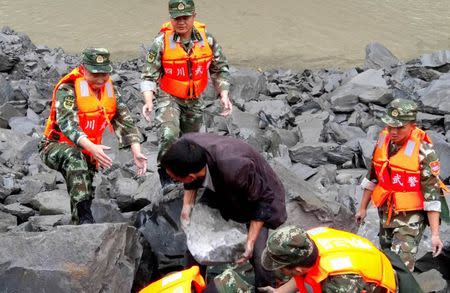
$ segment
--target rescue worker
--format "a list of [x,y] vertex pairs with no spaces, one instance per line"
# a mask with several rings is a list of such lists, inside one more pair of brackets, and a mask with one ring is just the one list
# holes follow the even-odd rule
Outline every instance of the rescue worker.
[[379,211],[380,223],[379,240],[382,249],[388,248],[398,254],[410,271],[414,269],[415,258],[421,238],[427,222],[430,226],[433,255],[437,256],[441,251],[443,247],[439,231],[439,221],[442,203],[446,205],[442,190],[446,186],[439,180],[440,163],[431,141],[427,134],[416,126],[417,104],[411,100],[403,99],[395,99],[387,106],[387,114],[381,118],[387,126],[381,132],[373,153],[372,164],[367,176],[361,184],[364,191],[360,206],[355,217],[360,224],[366,216],[366,209],[371,199]]
[[135,126],[129,110],[121,100],[121,96],[113,85],[110,75],[113,69],[110,62],[110,54],[108,50],[103,48],[86,48],[82,53],[82,64],[61,79],[54,88],[50,112],[42,139],[39,145],[40,156],[47,166],[60,172],[66,180],[67,189],[71,199],[72,221],[77,224],[95,223],[90,208],[93,197],[92,181],[95,173],[99,167],[105,169],[111,167],[113,160],[104,152],[111,148],[101,144],[102,136],[105,129],[114,130],[119,142],[119,147],[130,147],[137,169],[137,175],[145,174],[147,167],[146,157],[141,153],[140,143],[141,139],[140,133]]
[[262,255],[262,265],[269,270],[280,270],[282,274],[292,278],[278,289],[270,287],[259,288],[259,292],[298,292],[302,293],[311,292],[317,293],[322,292],[330,293],[343,292],[384,292],[395,293],[397,288],[395,272],[388,258],[367,239],[351,233],[324,227],[317,228],[306,231],[296,226],[286,226],[276,230],[268,239],[267,246]]
[[141,88],[144,98],[143,115],[147,121],[150,121],[150,114],[153,110],[154,97],[156,96],[155,120],[159,126],[158,130],[159,150],[157,159],[159,175],[164,194],[168,192],[176,186],[159,165],[160,159],[172,142],[184,133],[199,131],[203,120],[204,103],[201,95],[204,91],[208,83],[208,72],[211,77],[215,88],[220,96],[220,102],[223,108],[221,115],[226,116],[232,112],[232,106],[228,94],[230,85],[229,78],[229,69],[227,61],[218,42],[205,28],[205,24],[196,21],[196,12],[193,0],[168,0],[170,22],[164,23],[152,44],[147,55],[146,69],[142,76]]

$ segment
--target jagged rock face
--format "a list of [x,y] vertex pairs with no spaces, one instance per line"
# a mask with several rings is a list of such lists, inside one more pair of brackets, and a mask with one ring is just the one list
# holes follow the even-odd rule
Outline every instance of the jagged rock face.
[[124,224],[96,224],[94,225],[68,226],[59,227],[51,231],[36,233],[5,233],[0,239],[0,282],[2,289],[10,292],[130,292],[135,272],[143,249],[138,242],[138,235],[135,229]]

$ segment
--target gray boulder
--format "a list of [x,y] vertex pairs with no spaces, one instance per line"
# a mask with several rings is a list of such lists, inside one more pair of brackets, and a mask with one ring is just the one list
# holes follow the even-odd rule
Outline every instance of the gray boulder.
[[220,215],[219,211],[202,204],[196,204],[191,215],[191,221],[188,226],[184,228],[187,239],[187,245],[191,254],[199,263],[207,265],[221,263],[231,263],[238,259],[245,249],[245,243],[247,235],[245,224],[241,224],[231,221],[225,221]]
[[232,67],[230,69],[231,78],[231,82],[230,95],[233,99],[243,99],[244,101],[248,101],[254,98],[258,97],[259,94],[265,91],[265,86],[266,82],[265,78],[263,74],[255,70],[249,69],[239,69]]
[[450,74],[444,74],[437,80],[432,81],[429,86],[423,89],[416,91],[420,97],[420,101],[423,105],[424,111],[433,114],[450,114],[450,99],[447,98],[450,96]]
[[94,224],[92,225],[70,226],[62,226],[48,232],[12,233],[3,234],[0,238],[0,281],[2,288],[6,292],[55,292],[131,292],[134,275],[142,253],[142,248],[137,241],[138,235],[135,229],[124,224]]
[[398,66],[401,62],[385,47],[381,44],[377,42],[372,42],[367,45],[365,50],[366,54],[364,67],[368,69],[389,69]]
[[329,163],[340,165],[350,160],[354,157],[354,153],[350,147],[344,145],[340,145],[336,143],[298,143],[297,145],[289,149],[289,154],[293,162],[299,162],[308,165],[312,167],[316,167]]
[[338,144],[342,144],[348,141],[353,139],[362,138],[366,137],[366,133],[360,128],[355,126],[344,125],[333,122],[331,122],[327,124],[327,129],[328,133],[334,141],[340,143]]
[[71,224],[71,215],[69,214],[60,214],[58,215],[35,216],[30,217],[28,220],[30,228],[32,232],[36,232],[47,231],[55,229],[55,227],[64,225],[68,225]]
[[307,229],[319,226],[329,226],[350,231],[355,231],[356,227],[350,211],[345,206],[338,202],[334,201],[330,201],[325,198],[328,196],[316,188],[310,183],[301,179],[292,172],[280,164],[273,162],[272,167],[281,180],[285,188],[287,196],[286,203],[288,218],[284,225],[296,225],[300,224]]
[[0,233],[6,232],[8,231],[8,227],[15,226],[17,226],[17,217],[8,213],[1,211],[0,212]]
[[424,54],[419,57],[421,62],[422,66],[429,67],[439,67],[444,65],[450,63],[450,51],[448,50],[440,50],[442,51],[437,51],[432,53]]
[[49,191],[39,193],[35,195],[31,202],[32,206],[39,211],[40,215],[48,215],[69,214],[71,213],[70,204],[70,198],[66,190],[55,190]]
[[306,142],[312,143],[316,142],[320,142],[324,140],[324,126],[329,120],[329,113],[325,111],[322,111],[317,113],[304,113],[300,115],[295,117],[295,123],[298,127],[301,133],[303,141]]

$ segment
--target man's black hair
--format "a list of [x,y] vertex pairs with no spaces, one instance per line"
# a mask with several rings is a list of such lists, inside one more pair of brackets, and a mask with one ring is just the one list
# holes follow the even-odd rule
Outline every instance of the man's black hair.
[[205,167],[207,162],[206,151],[203,147],[194,142],[182,138],[174,142],[171,146],[166,152],[161,159],[160,163],[162,167],[168,169],[177,176],[183,178],[187,176],[192,173],[197,173]]

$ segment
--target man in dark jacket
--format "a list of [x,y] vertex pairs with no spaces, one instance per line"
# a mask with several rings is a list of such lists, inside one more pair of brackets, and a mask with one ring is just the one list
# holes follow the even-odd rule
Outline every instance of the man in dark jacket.
[[280,180],[265,159],[251,146],[237,139],[204,133],[188,133],[174,143],[162,158],[161,163],[171,178],[184,184],[184,189],[183,207],[181,213],[181,221],[184,226],[189,222],[189,216],[195,202],[198,188],[205,187],[202,199],[210,207],[218,209],[225,220],[234,220],[248,225],[248,234],[244,253],[237,261],[238,265],[250,259],[255,270],[255,282],[257,287],[271,285],[274,279],[272,273],[263,269],[260,262],[262,252],[265,246],[268,236],[268,229],[274,229],[280,226],[287,218],[285,202],[285,190]]

